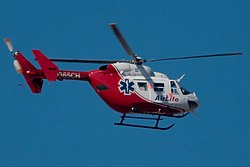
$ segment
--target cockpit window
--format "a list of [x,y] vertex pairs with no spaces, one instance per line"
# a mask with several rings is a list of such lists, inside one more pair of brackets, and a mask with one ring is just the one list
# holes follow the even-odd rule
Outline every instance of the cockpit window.
[[171,93],[175,94],[179,94],[177,88],[176,83],[174,81],[170,81],[171,89]]
[[186,89],[182,87],[180,87],[181,90],[184,96],[185,95],[191,94],[191,92],[190,92]]
[[191,94],[193,93],[184,88],[180,86],[179,82],[171,81],[170,80],[171,89],[171,93],[176,94],[181,94],[186,95]]

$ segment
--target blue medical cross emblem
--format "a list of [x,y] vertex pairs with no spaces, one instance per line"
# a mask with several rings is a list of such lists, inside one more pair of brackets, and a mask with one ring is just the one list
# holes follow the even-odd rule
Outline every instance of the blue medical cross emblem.
[[125,96],[126,95],[130,95],[132,91],[133,93],[134,89],[134,86],[133,88],[134,84],[134,83],[129,81],[129,79],[124,79],[126,80],[120,80],[119,85],[120,85],[119,88],[120,92],[123,92]]

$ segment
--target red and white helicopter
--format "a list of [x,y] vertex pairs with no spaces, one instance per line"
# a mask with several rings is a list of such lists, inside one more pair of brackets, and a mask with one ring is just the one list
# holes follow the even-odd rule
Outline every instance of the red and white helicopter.
[[[180,82],[184,76],[184,75],[177,80],[171,79],[163,73],[152,71],[150,67],[143,65],[144,63],[162,61],[213,57],[232,56],[241,55],[241,53],[233,53],[215,54],[195,56],[155,59],[146,60],[139,57],[134,53],[117,27],[113,22],[110,26],[114,33],[129,56],[131,56],[133,60],[90,60],[68,59],[62,59],[48,58],[39,50],[32,50],[35,58],[41,67],[41,69],[39,69],[34,66],[18,51],[14,51],[10,40],[6,37],[5,42],[9,50],[13,54],[14,60],[14,66],[17,72],[23,75],[28,85],[33,93],[41,93],[44,78],[49,81],[76,80],[89,82],[92,87],[95,91],[109,107],[118,112],[123,114],[119,123],[114,123],[117,125],[164,130],[170,129],[174,124],[167,127],[160,127],[159,123],[162,117],[170,117],[181,118],[193,111],[199,106],[200,102],[196,94],[185,89],[180,84]],[[61,70],[53,62],[89,63],[105,64],[98,69],[85,72],[77,71]],[[153,126],[139,124],[125,123],[125,119],[135,119],[152,120],[156,122]],[[136,116],[131,114],[137,114]]]

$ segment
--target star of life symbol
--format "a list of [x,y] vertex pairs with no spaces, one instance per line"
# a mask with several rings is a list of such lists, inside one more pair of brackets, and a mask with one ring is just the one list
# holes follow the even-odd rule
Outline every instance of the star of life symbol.
[[131,95],[132,92],[133,94],[134,90],[134,86],[133,88],[134,84],[134,83],[129,81],[129,79],[124,79],[126,80],[120,80],[119,85],[120,85],[119,88],[120,92],[123,92],[125,96],[126,95]]

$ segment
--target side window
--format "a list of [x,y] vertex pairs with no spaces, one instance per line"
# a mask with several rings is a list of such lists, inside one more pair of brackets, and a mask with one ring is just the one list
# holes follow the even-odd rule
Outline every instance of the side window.
[[174,81],[170,81],[171,89],[171,93],[175,94],[179,94],[177,90],[177,87]]
[[138,82],[138,86],[140,90],[145,91],[147,91],[147,83],[145,82]]
[[104,65],[100,67],[99,66],[99,70],[103,70],[101,71],[107,70],[108,66],[109,65]]
[[97,91],[108,90],[108,87],[106,85],[102,84],[98,85],[95,87],[99,90]]
[[164,83],[154,83],[154,91],[161,92],[164,90]]

